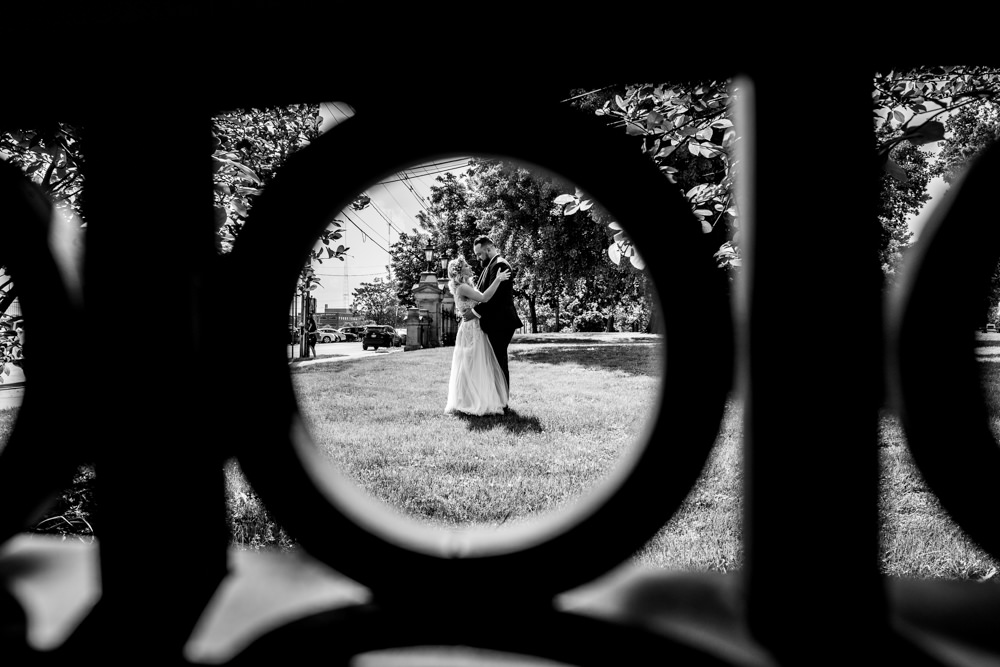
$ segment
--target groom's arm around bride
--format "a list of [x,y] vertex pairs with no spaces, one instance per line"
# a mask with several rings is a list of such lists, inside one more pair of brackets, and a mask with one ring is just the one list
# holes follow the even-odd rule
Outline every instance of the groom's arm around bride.
[[479,317],[482,330],[488,337],[509,389],[509,377],[507,349],[515,330],[524,325],[517,314],[513,299],[513,282],[515,270],[503,257],[498,254],[494,245],[488,237],[480,237],[473,246],[481,261],[488,262],[479,283],[481,285],[490,285],[500,270],[508,270],[511,274],[509,279],[501,283],[490,301],[478,304],[465,313],[464,318]]

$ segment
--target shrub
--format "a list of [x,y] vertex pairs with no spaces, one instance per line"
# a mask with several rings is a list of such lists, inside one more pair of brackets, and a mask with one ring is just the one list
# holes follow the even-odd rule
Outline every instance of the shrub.
[[573,321],[573,330],[580,332],[600,332],[605,330],[607,325],[607,319],[601,312],[594,310],[588,310],[577,316]]
[[93,536],[96,510],[95,486],[96,478],[93,466],[85,465],[78,469],[70,487],[62,492],[51,509],[34,525],[27,530],[32,532],[64,535]]

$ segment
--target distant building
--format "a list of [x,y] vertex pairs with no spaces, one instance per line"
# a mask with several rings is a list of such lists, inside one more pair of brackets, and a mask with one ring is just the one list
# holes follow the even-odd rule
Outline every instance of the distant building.
[[350,308],[330,308],[324,304],[324,309],[321,311],[317,310],[314,316],[318,327],[330,326],[338,328],[344,326],[356,326],[366,323],[363,317],[353,314]]

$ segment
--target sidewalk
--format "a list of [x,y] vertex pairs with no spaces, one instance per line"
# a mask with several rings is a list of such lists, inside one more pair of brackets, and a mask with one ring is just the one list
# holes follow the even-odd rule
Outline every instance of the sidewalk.
[[315,358],[289,359],[288,362],[290,367],[294,367],[333,362],[376,356],[383,356],[389,354],[394,354],[402,352],[403,347],[389,349],[385,348],[380,348],[377,350],[371,350],[324,355]]
[[25,388],[23,382],[11,385],[0,385],[0,410],[15,408],[20,406],[22,402]]

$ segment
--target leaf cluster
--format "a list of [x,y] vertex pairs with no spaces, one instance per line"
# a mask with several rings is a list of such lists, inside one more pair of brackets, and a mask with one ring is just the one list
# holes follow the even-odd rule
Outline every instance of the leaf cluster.
[[[318,104],[294,104],[286,106],[257,109],[243,109],[221,113],[213,117],[213,142],[212,165],[214,177],[215,218],[218,248],[222,254],[230,250],[252,208],[254,198],[260,194],[288,158],[318,138],[321,121]],[[321,263],[325,259],[342,259],[349,248],[334,243],[343,237],[344,220],[332,220],[318,240],[309,260]],[[370,198],[363,194],[355,198],[351,208],[359,211],[370,204]]]
[[85,161],[80,128],[66,123],[55,122],[35,129],[14,129],[0,132],[0,157],[21,169],[59,208],[68,208],[83,221],[82,201],[85,170]]
[[[625,134],[636,139],[640,150],[655,163],[667,179],[681,187],[704,233],[713,235],[720,242],[715,257],[720,266],[733,268],[741,265],[739,245],[739,214],[734,194],[737,161],[731,155],[738,138],[731,111],[737,93],[725,79],[709,81],[627,85],[622,93],[614,93],[597,108],[592,102],[579,107],[593,109],[597,115],[607,117],[612,127],[622,128]],[[606,253],[616,265],[626,256],[638,270],[645,266],[627,235],[616,222],[610,221],[609,228],[615,233]],[[589,205],[590,201],[580,192],[562,194],[559,200],[565,214],[571,215]]]

